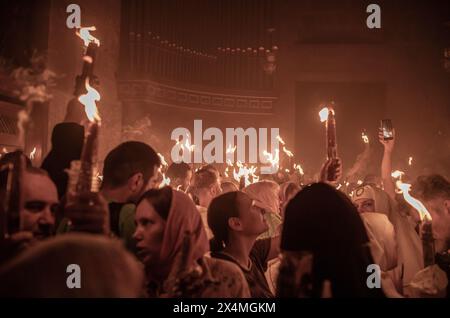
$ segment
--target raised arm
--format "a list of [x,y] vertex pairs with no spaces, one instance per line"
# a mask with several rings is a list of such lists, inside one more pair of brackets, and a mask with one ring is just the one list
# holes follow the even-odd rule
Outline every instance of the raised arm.
[[379,136],[379,142],[384,146],[384,150],[381,167],[381,176],[384,189],[389,196],[394,200],[395,194],[395,186],[391,176],[392,170],[392,155],[395,143],[395,129],[393,132],[393,140],[386,140],[383,138],[383,134],[380,129]]

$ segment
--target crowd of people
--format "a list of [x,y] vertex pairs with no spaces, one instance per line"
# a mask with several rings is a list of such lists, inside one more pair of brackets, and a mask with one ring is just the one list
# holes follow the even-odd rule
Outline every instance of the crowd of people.
[[[171,181],[169,186],[160,186],[159,170],[162,160],[150,145],[135,141],[124,142],[110,151],[104,160],[101,186],[98,192],[77,193],[75,197],[67,198],[68,177],[66,171],[74,160],[80,160],[84,135],[81,115],[75,117],[72,104],[65,121],[54,127],[51,149],[40,168],[34,167],[28,159],[20,183],[22,207],[19,229],[0,239],[0,295],[4,297],[217,297],[248,298],[299,297],[363,297],[372,298],[395,297],[449,297],[450,182],[442,175],[419,176],[413,183],[412,194],[424,204],[432,216],[435,256],[433,264],[424,264],[419,215],[395,190],[391,162],[395,139],[385,141],[381,134],[379,139],[384,149],[380,178],[368,178],[348,193],[337,188],[343,173],[341,160],[326,160],[317,180],[308,184],[267,178],[242,188],[234,181],[227,178],[213,165],[206,165],[195,170],[187,163],[171,163],[166,172]],[[81,270],[81,288],[68,288],[66,267],[76,263]],[[1,166],[19,161],[24,155],[18,151],[3,156],[0,161]],[[379,287],[368,283],[374,278],[368,270],[373,263],[378,266]],[[2,203],[6,200],[7,175],[2,171],[0,177]]]

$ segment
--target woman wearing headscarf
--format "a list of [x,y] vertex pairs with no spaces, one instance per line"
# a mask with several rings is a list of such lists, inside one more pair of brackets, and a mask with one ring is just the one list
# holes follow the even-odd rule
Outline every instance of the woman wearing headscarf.
[[276,183],[272,181],[261,181],[249,185],[242,190],[245,193],[261,207],[265,212],[264,216],[266,220],[269,229],[257,238],[261,239],[270,238],[279,235],[279,228],[282,222],[280,214],[280,200],[279,198],[280,186]]
[[367,273],[368,266],[374,263],[369,247],[369,240],[362,221],[356,209],[346,196],[329,185],[322,183],[316,183],[306,187],[297,194],[289,203],[286,209],[281,241],[282,257],[277,292],[280,297],[321,297],[325,286],[330,285],[332,297],[344,298],[353,297],[383,297],[384,293],[378,288],[371,289],[367,285],[367,280],[370,273]]
[[169,186],[158,190],[153,189],[145,193],[137,205],[136,216],[137,227],[134,236],[137,242],[138,257],[144,262],[147,281],[147,290],[150,297],[249,297],[248,285],[239,269],[233,263],[210,258],[204,255],[209,252],[209,245],[204,228],[201,217],[189,196],[179,191],[172,190]]

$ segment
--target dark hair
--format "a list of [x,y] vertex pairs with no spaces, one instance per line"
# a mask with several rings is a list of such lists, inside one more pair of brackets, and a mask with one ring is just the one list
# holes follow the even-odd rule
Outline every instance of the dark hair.
[[207,211],[207,219],[208,225],[214,236],[210,242],[210,248],[212,252],[216,252],[222,250],[224,246],[228,241],[229,228],[228,223],[229,218],[239,216],[239,196],[244,194],[238,191],[233,191],[218,196],[211,201]]
[[187,163],[183,162],[177,163],[173,162],[168,168],[166,174],[171,180],[178,178],[183,179],[187,177],[188,171],[192,170],[190,166]]
[[374,263],[368,244],[369,240],[363,223],[356,209],[348,197],[327,184],[317,183],[305,187],[287,205],[282,233],[281,246],[283,251],[300,252],[305,251],[313,254],[313,291],[314,297],[320,297],[324,280],[330,280],[332,289],[333,297],[374,297],[383,296],[382,291],[369,289],[366,284],[367,276],[367,266]]
[[441,197],[446,199],[450,199],[450,182],[444,177],[435,173],[434,175],[420,176],[417,179],[412,188],[412,193],[421,199],[430,200]]
[[171,206],[172,198],[172,189],[167,186],[160,189],[152,189],[144,193],[139,200],[137,204],[138,206],[143,200],[147,200],[148,203],[152,205],[155,210],[159,215],[159,216],[165,220],[167,220]]
[[115,188],[124,185],[130,177],[137,173],[142,173],[145,184],[153,175],[154,167],[161,164],[160,159],[156,152],[148,145],[144,143],[135,141],[129,141],[121,144],[109,152],[104,162],[103,175],[103,186]]

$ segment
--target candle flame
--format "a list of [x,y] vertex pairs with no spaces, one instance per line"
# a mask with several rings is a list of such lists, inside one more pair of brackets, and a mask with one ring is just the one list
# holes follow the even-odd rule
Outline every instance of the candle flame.
[[275,138],[283,145],[285,145],[285,143],[283,139],[282,139],[280,135],[279,135]]
[[329,109],[328,107],[325,107],[321,109],[319,113],[320,120],[321,122],[325,122],[328,119]]
[[[233,176],[236,181],[240,182],[242,176],[244,179],[245,186],[247,186],[251,184],[259,181],[259,177],[255,174],[257,168],[254,165],[249,168],[238,161],[240,165],[239,167],[239,171],[233,170]],[[250,177],[252,177],[252,181],[250,181]]]
[[279,166],[279,148],[275,149],[275,155],[264,150],[263,154],[267,157],[267,160],[275,170],[278,170]]
[[9,153],[8,152],[8,150],[4,147],[3,146],[2,152],[5,154]]
[[294,164],[294,169],[298,171],[300,175],[304,175],[304,173],[303,169],[300,164]]
[[409,157],[408,161],[408,165],[411,166],[412,165],[413,157],[411,157],[413,156]]
[[34,160],[37,149],[35,146],[31,152],[30,152],[29,156],[30,160]]
[[391,175],[392,177],[396,179],[400,178],[405,174],[404,172],[399,170],[396,170],[392,172]]
[[158,155],[160,159],[162,165],[164,166],[168,166],[167,162],[165,160],[164,156],[162,154],[158,153]]
[[78,99],[85,107],[85,112],[90,122],[99,122],[101,121],[96,104],[96,101],[99,101],[101,97],[98,91],[89,85],[89,78],[86,78],[85,86],[87,90],[87,93],[83,95],[80,95]]
[[362,136],[363,142],[367,144],[369,143],[369,139],[366,133],[364,132],[362,132]]
[[167,179],[164,173],[162,173],[163,179],[160,184],[159,187],[160,189],[166,186],[170,186],[170,182],[171,182],[170,178],[167,177]]
[[362,185],[363,183],[363,181],[362,180],[358,180],[357,183],[358,185]]
[[403,183],[402,181],[398,180],[396,183],[397,188],[401,191],[399,192],[402,193],[404,198],[406,202],[410,205],[419,213],[420,219],[423,223],[424,219],[426,221],[431,221],[432,219],[430,214],[422,202],[415,198],[411,196],[409,192],[411,187],[411,184]]
[[236,144],[233,148],[231,145],[232,144],[229,144],[226,151],[227,155],[229,153],[235,153],[237,147]]
[[191,152],[193,152],[195,147],[195,145],[190,144],[190,138],[189,134],[187,140],[186,138],[185,147]]
[[85,46],[87,47],[91,42],[95,43],[98,46],[100,46],[100,41],[96,38],[90,34],[90,31],[95,31],[96,29],[95,25],[90,27],[84,27],[79,29],[79,31],[76,31],[76,35],[80,37],[83,41]]
[[283,152],[285,152],[288,157],[293,157],[293,153],[287,149],[287,148],[283,146]]

